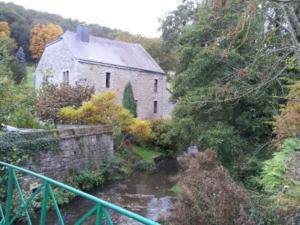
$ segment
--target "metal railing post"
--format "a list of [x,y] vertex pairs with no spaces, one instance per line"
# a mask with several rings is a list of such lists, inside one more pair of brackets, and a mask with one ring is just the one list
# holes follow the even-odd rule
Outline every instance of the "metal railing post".
[[12,204],[13,187],[13,168],[8,168],[8,181],[7,192],[6,201],[5,218],[5,224],[9,224],[10,222],[10,216]]
[[49,185],[48,181],[45,181],[44,184],[44,190],[42,200],[42,205],[40,221],[40,225],[45,225],[46,221],[47,207],[48,197],[49,189]]

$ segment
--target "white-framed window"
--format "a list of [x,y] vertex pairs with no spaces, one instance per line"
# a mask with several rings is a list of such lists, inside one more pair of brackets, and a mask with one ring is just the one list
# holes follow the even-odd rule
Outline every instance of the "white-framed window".
[[110,88],[111,86],[111,73],[110,72],[106,72],[106,88]]
[[69,82],[69,71],[67,70],[65,71],[63,71],[63,84],[67,84],[68,86]]

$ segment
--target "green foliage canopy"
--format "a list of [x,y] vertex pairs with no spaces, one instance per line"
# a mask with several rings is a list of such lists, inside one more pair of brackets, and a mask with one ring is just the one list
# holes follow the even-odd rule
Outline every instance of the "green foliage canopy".
[[192,24],[183,28],[178,40],[178,54],[179,62],[176,75],[173,80],[173,97],[177,104],[174,113],[174,124],[173,133],[180,139],[179,141],[182,145],[181,149],[192,143],[197,145],[204,149],[212,146],[217,152],[222,162],[226,165],[230,165],[242,156],[246,159],[258,148],[270,140],[272,135],[272,129],[268,123],[279,108],[277,99],[269,98],[275,93],[281,95],[274,78],[285,73],[285,58],[274,54],[266,53],[275,47],[281,47],[284,42],[268,41],[275,36],[279,40],[281,36],[272,31],[265,33],[264,10],[251,2],[251,4],[232,1],[228,6],[219,8],[212,7],[211,4],[203,4],[199,6]]

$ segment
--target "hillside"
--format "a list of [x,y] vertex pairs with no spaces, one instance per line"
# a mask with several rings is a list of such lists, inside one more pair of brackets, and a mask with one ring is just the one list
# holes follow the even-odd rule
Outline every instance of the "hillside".
[[[63,17],[59,15],[28,9],[28,10],[21,6],[11,3],[0,2],[0,21],[4,21],[8,22],[11,30],[11,37],[15,39],[18,46],[22,46],[23,48],[28,62],[33,62],[29,49],[30,33],[32,26],[38,23],[51,23],[56,24],[62,27],[64,31],[69,30],[73,31],[76,30],[77,25],[84,22]],[[160,38],[149,38],[138,35],[134,35],[124,31],[116,29],[112,29],[107,27],[96,24],[87,24],[90,29],[92,35],[108,38],[131,42],[140,43],[152,56],[164,70],[170,70],[174,69],[175,63],[174,59],[169,52],[162,48],[162,42]]]
[[[11,36],[17,41],[18,46],[23,46],[27,59],[30,60],[29,43],[30,35],[30,31],[33,24],[40,23],[52,23],[60,25],[64,30],[75,30],[77,25],[82,22],[81,21],[63,18],[63,17],[58,15],[32,10],[28,10],[21,6],[12,3],[8,3],[0,2],[0,20],[6,21],[10,24],[11,32]],[[112,37],[113,30],[107,27],[101,26],[97,24],[88,24],[92,34],[98,36],[110,38]]]

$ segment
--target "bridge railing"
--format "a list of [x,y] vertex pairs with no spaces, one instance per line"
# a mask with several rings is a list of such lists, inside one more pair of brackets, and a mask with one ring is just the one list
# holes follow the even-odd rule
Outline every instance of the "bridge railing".
[[[29,207],[32,202],[38,195],[42,195],[42,198],[40,214],[40,225],[45,225],[47,220],[47,205],[51,202],[61,225],[65,225],[64,219],[59,208],[53,189],[53,187],[60,188],[91,201],[91,205],[93,205],[90,210],[80,217],[75,223],[75,225],[85,224],[83,223],[92,216],[96,214],[96,225],[103,225],[105,220],[108,225],[114,225],[108,210],[109,209],[143,224],[150,225],[158,225],[160,224],[106,201],[62,183],[42,175],[23,168],[0,161],[0,166],[5,168],[5,173],[0,179],[0,186],[7,182],[6,193],[6,199],[4,204],[0,203],[0,225],[10,225],[17,221],[21,216],[25,216],[28,225],[32,225],[32,222],[29,211]],[[16,174],[16,172],[32,176],[42,181],[41,185],[37,187],[29,197],[25,198],[24,192]],[[20,204],[15,211],[13,208],[13,198],[14,193],[18,194],[20,200]]]

